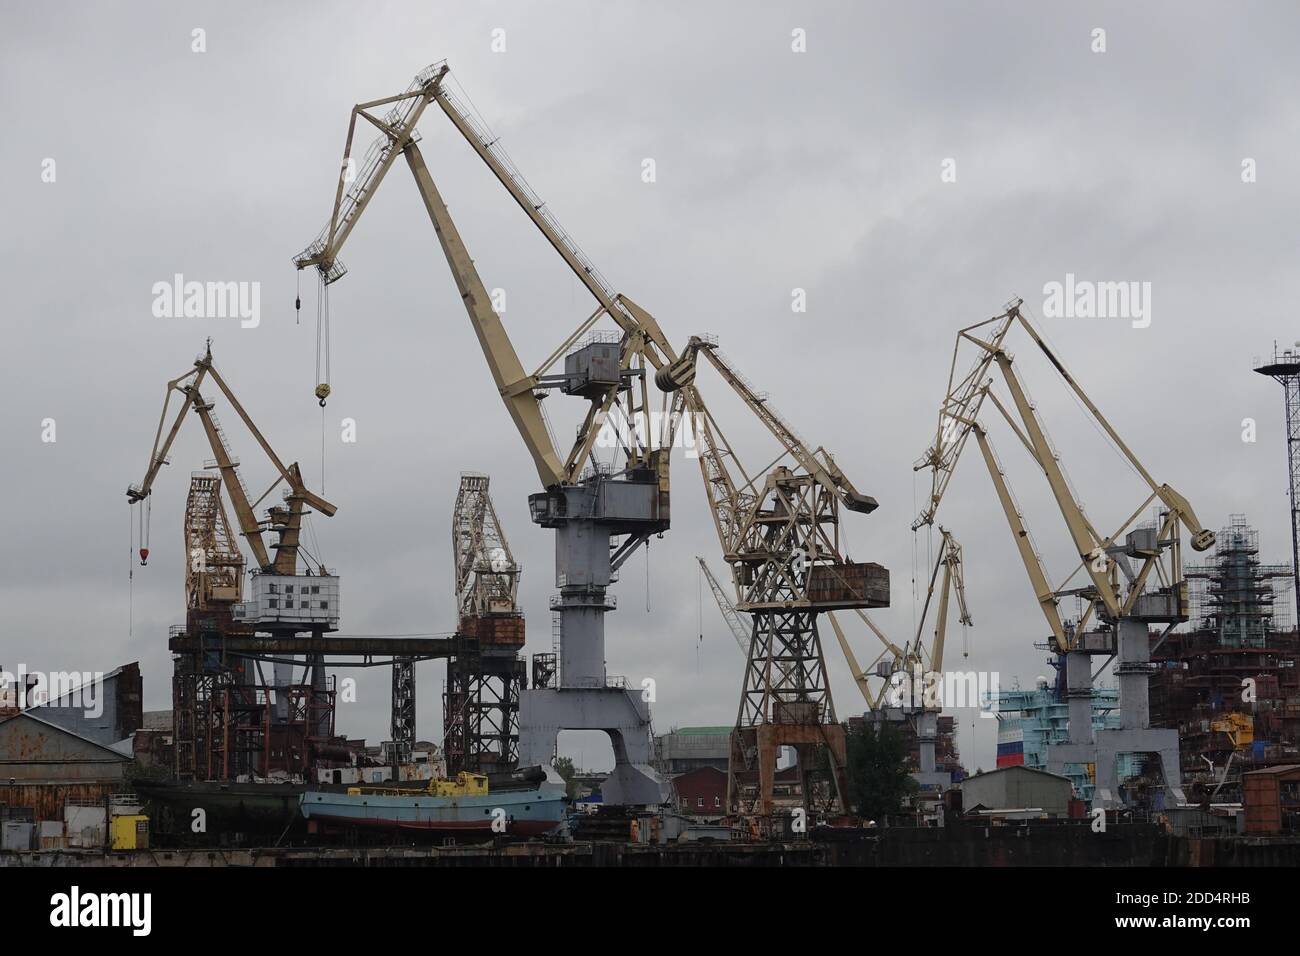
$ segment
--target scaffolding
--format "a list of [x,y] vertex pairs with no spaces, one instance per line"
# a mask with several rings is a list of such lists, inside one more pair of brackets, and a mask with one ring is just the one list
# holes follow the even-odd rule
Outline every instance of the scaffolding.
[[[1300,638],[1290,624],[1288,592],[1293,584],[1293,567],[1288,564],[1263,564],[1259,557],[1259,535],[1242,514],[1233,514],[1219,534],[1212,561],[1186,570],[1191,594],[1190,628],[1153,639],[1152,661],[1158,667],[1151,684],[1152,724],[1178,729],[1185,782],[1194,788],[1202,786],[1224,798],[1231,797],[1236,774],[1247,769],[1297,761],[1300,755],[1300,675],[1294,663],[1300,652]],[[1233,721],[1250,719],[1252,741],[1238,746],[1223,729]]]
[[249,658],[230,658],[228,663],[207,652],[175,656],[173,686],[175,774],[179,781],[228,781],[264,778],[276,773],[306,776],[315,756],[334,735],[335,695],[333,677],[328,678],[324,687],[313,687],[311,683],[277,685],[264,682],[243,669]]
[[1270,634],[1289,620],[1285,601],[1278,602],[1274,582],[1292,580],[1292,566],[1283,564],[1264,565],[1259,562],[1259,532],[1249,525],[1244,514],[1233,514],[1218,536],[1214,556],[1210,563],[1189,568],[1185,574],[1191,586],[1191,619],[1199,630],[1217,633],[1220,647],[1264,647]]

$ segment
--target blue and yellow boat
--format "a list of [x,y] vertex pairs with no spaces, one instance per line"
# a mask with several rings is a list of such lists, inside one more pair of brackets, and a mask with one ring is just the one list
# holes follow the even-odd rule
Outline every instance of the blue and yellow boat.
[[462,834],[541,836],[562,827],[568,801],[562,791],[536,787],[490,791],[487,776],[460,772],[455,780],[431,780],[426,788],[415,790],[378,785],[350,787],[344,792],[317,790],[305,791],[300,798],[300,810],[311,832],[326,828],[357,827],[375,829],[413,830]]

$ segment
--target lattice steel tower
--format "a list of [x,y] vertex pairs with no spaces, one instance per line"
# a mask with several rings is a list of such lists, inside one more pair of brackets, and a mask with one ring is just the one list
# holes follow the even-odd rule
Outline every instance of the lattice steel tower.
[[1292,542],[1292,565],[1298,616],[1300,616],[1300,507],[1298,491],[1300,487],[1300,342],[1295,348],[1279,351],[1275,342],[1272,361],[1258,366],[1254,369],[1257,373],[1271,377],[1283,386],[1285,399]]
[[463,473],[453,514],[452,543],[455,562],[458,623],[454,656],[449,660],[444,701],[445,756],[449,775],[463,770],[482,773],[513,769],[518,762],[520,693],[525,683],[525,661],[518,655],[524,643],[524,619],[517,602],[520,568],[513,557],[489,495],[489,477],[481,474]]

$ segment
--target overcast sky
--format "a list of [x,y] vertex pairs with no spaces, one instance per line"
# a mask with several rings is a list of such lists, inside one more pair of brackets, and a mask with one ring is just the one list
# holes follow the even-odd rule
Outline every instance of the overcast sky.
[[[899,641],[915,626],[914,573],[924,578],[928,541],[908,530],[926,488],[911,467],[930,439],[955,333],[1020,294],[1070,368],[1156,478],[1182,490],[1211,529],[1242,511],[1258,526],[1265,560],[1289,559],[1282,389],[1251,372],[1253,357],[1296,339],[1299,118],[1295,105],[1300,12],[1283,3],[441,3],[46,3],[7,8],[0,36],[5,324],[0,392],[4,550],[0,552],[0,665],[101,671],[139,659],[148,709],[171,706],[167,627],[184,621],[181,522],[189,472],[211,456],[195,423],[188,422],[154,491],[150,566],[132,568],[125,486],[143,477],[166,381],[185,371],[210,335],[217,364],[275,447],[340,509],[312,522],[327,562],[342,573],[343,634],[444,632],[455,627],[449,519],[461,470],[484,470],[523,575],[530,652],[550,650],[551,536],[527,520],[537,475],[494,389],[435,237],[403,163],[385,181],[342,255],[352,272],[333,288],[332,397],[323,417],[314,399],[316,289],[304,274],[302,324],[295,323],[293,258],[327,219],[351,105],[404,90],[418,69],[443,58],[531,183],[615,287],[654,313],[674,342],[707,331],[813,444],[825,444],[879,511],[845,519],[852,557],[892,568],[893,607],[876,618]],[[656,680],[655,728],[734,722],[743,662],[695,568],[696,553],[724,571],[695,462],[676,459],[672,530],[625,567],[608,627],[609,673]],[[435,110],[422,122],[423,152],[488,287],[507,290],[505,322],[526,367],[535,367],[594,304],[449,123]],[[940,514],[964,544],[974,627],[965,666],[1028,682],[1046,672],[1045,629],[983,467],[972,449]],[[1094,524],[1110,529],[1141,503],[1146,493],[1019,334],[1023,372]],[[155,318],[152,285],[180,273],[190,280],[260,282],[261,324],[245,330],[236,319]],[[1082,280],[1151,283],[1149,328],[1122,318],[1044,318],[1043,286],[1071,274]],[[990,422],[1030,526],[1056,581],[1071,569],[1065,527],[1014,438]],[[377,741],[388,734],[388,672],[363,674],[360,702],[339,708],[339,731]],[[774,451],[708,369],[699,383],[752,469]],[[441,740],[442,663],[420,665],[419,736]],[[270,481],[267,465],[228,410],[222,416],[255,495]],[[961,714],[967,768],[992,764],[993,724]],[[831,634],[826,649],[839,716],[864,708]],[[610,764],[608,744],[575,733],[561,747],[590,767]],[[555,396],[551,419],[564,431],[582,403]],[[339,441],[343,417],[356,419],[357,443]],[[807,312],[792,312],[793,289],[806,290]],[[874,658],[871,640],[856,631],[859,657]],[[1241,440],[1245,418],[1257,422],[1257,442]],[[53,418],[57,441],[42,442],[42,420]],[[791,50],[794,30],[806,30],[806,53]]]

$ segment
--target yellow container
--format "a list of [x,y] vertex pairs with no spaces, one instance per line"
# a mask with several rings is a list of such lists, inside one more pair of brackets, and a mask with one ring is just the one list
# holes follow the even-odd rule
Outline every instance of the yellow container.
[[124,850],[147,849],[149,845],[149,836],[148,817],[144,815],[117,815],[112,818],[111,831],[111,849],[116,850]]

